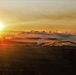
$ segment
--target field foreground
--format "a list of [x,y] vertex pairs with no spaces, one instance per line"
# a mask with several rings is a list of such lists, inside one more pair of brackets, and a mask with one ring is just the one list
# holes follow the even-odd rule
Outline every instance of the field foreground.
[[61,75],[76,75],[76,68],[75,70],[76,66],[76,47],[45,47],[29,44],[24,43],[10,42],[12,43],[8,43],[2,44],[0,42],[0,75],[58,75],[56,74]]

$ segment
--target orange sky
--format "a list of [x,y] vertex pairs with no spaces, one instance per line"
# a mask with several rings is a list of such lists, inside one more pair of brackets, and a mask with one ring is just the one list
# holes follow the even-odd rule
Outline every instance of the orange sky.
[[57,31],[68,32],[76,32],[76,0],[32,0],[34,1],[28,0],[14,0],[16,1],[10,0],[0,0],[0,20],[5,24],[5,28],[4,31],[19,31],[34,30],[41,30],[50,31],[50,30],[54,31],[59,30]]

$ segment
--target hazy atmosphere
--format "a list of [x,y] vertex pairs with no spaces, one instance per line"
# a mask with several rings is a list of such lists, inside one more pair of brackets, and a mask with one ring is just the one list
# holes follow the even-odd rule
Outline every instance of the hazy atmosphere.
[[69,32],[76,33],[76,0],[0,0],[0,20],[3,24],[4,22],[4,27],[3,31],[19,31],[34,30],[43,30],[48,31],[50,30],[55,31],[57,30],[61,32]]
[[0,0],[0,75],[76,75],[76,0]]

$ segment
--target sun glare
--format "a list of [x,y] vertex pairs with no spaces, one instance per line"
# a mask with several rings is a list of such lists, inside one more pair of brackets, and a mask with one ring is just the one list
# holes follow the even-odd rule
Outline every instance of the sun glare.
[[4,26],[4,25],[1,21],[0,23],[0,30],[3,30]]

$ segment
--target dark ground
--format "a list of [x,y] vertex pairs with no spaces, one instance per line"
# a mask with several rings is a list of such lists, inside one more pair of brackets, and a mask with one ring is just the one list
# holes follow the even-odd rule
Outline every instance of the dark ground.
[[0,44],[0,75],[76,75],[76,47],[45,47],[34,45],[29,45],[28,43],[28,45],[25,43],[7,43],[5,44]]

